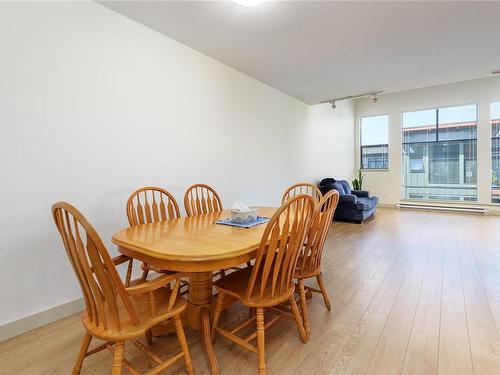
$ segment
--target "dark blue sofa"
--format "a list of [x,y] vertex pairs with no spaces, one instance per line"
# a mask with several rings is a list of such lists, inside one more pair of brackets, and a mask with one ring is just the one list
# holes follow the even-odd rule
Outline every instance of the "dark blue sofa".
[[358,190],[352,190],[349,184],[346,180],[340,180],[338,181],[332,178],[327,178],[322,180],[319,187],[323,195],[324,194],[333,189],[338,190],[340,197],[339,202],[334,215],[334,219],[352,221],[358,223],[360,223],[375,214],[376,208],[378,201],[378,197],[374,196],[369,197],[369,192]]

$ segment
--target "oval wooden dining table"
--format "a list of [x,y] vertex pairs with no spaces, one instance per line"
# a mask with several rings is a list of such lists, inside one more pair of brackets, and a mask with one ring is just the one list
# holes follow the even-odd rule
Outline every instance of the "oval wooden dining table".
[[[186,273],[189,279],[188,305],[185,318],[188,326],[196,330],[201,330],[202,340],[208,363],[212,374],[219,374],[219,367],[212,344],[210,330],[213,293],[212,277],[214,272],[241,265],[255,258],[266,225],[262,224],[251,228],[240,228],[224,225],[214,224],[218,220],[230,217],[230,209],[219,212],[194,216],[135,226],[117,232],[112,238],[112,242],[116,244],[119,252],[130,257],[158,267],[164,269]],[[271,217],[278,208],[260,207],[260,215]]]

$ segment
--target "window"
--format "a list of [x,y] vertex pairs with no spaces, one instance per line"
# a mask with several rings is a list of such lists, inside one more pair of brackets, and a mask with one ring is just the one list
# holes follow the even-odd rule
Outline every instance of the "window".
[[360,123],[361,165],[361,169],[388,169],[388,115],[381,115],[379,116],[362,117]]
[[403,140],[402,144],[403,156],[402,164],[403,172],[403,197],[409,199],[424,199],[477,201],[477,105],[472,105],[458,106],[402,113],[402,124]]
[[447,144],[449,143],[442,144],[438,143],[429,145],[429,184],[460,184],[460,164],[459,155],[460,153],[458,144]]
[[425,173],[424,162],[424,147],[420,144],[415,144],[409,147],[408,146],[409,162],[409,169],[411,173]]
[[491,189],[491,199],[492,203],[500,203],[500,102],[496,102],[491,104],[490,114],[491,122],[491,150],[492,166]]
[[477,142],[471,142],[463,146],[464,164],[464,180],[465,184],[472,185],[477,184]]
[[426,172],[424,170],[423,158],[415,158],[417,159],[410,158],[410,171],[416,173],[422,173]]

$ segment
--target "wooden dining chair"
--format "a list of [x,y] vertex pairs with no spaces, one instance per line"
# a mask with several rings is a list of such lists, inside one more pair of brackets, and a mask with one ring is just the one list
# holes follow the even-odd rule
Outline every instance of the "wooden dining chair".
[[319,202],[322,196],[322,194],[318,187],[310,183],[305,182],[301,182],[293,185],[288,188],[285,192],[282,197],[282,204],[288,199],[294,196],[299,194],[303,194],[310,195],[316,201],[314,202]]
[[[184,205],[187,216],[193,216],[206,214],[216,212],[223,211],[223,207],[221,199],[215,189],[208,185],[204,184],[194,184],[187,189],[184,195]],[[213,275],[215,276],[225,277],[225,270],[221,270]]]
[[[325,241],[328,234],[339,199],[339,193],[335,190],[331,190],[321,198],[315,209],[311,224],[306,236],[304,244],[300,251],[297,266],[295,269],[294,276],[298,281],[298,289],[300,297],[301,311],[305,329],[309,339],[310,333],[310,326],[306,301],[306,291],[321,293],[325,304],[328,310],[331,310],[331,305],[327,291],[323,280],[321,262]],[[304,280],[315,277],[320,288],[318,289],[304,285]]]
[[217,192],[211,187],[205,184],[194,184],[187,189],[184,195],[184,205],[187,216],[193,216],[222,211],[223,207],[222,202]]
[[[181,274],[177,273],[164,274],[150,281],[138,280],[127,287],[123,284],[115,267],[126,262],[131,262],[131,258],[122,255],[112,259],[98,234],[86,219],[75,207],[65,202],[57,202],[52,207],[53,218],[63,241],[65,249],[82,291],[85,304],[82,320],[86,331],[76,363],[71,374],[80,374],[83,361],[86,357],[105,349],[110,350],[113,356],[112,375],[119,375],[123,366],[132,374],[140,374],[124,357],[124,342],[129,340],[141,351],[157,365],[144,374],[156,374],[167,368],[183,356],[187,374],[193,374],[193,368],[180,316],[186,307],[186,301],[178,296]],[[154,325],[170,321],[174,324],[181,350],[165,361],[153,352],[137,338],[146,334]],[[89,351],[89,346],[93,336],[106,342]]]
[[[138,225],[180,218],[180,210],[178,204],[173,195],[164,189],[157,187],[142,187],[131,194],[126,205],[126,212],[130,227]],[[150,270],[161,273],[166,271],[159,269],[153,265],[142,263],[142,279],[146,279]]]
[[[307,195],[297,195],[286,201],[276,212],[267,224],[262,237],[254,265],[234,272],[215,282],[215,286],[219,292],[216,302],[212,328],[212,338],[216,332],[244,348],[258,354],[258,373],[262,375],[266,373],[265,348],[265,330],[274,324],[282,315],[277,314],[268,322],[264,323],[264,310],[288,301],[303,342],[307,342],[307,337],[294,296],[295,285],[293,277],[301,247],[313,213],[315,205],[313,198]],[[230,331],[218,326],[226,294],[233,297],[251,309],[255,309],[256,314],[246,321]],[[256,331],[245,338],[241,338],[236,334],[256,320]],[[249,343],[257,337],[257,347]]]

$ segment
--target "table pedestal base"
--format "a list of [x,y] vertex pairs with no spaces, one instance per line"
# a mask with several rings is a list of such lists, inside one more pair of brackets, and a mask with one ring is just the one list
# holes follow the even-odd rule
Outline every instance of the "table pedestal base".
[[204,308],[201,312],[201,318],[202,328],[201,330],[203,346],[208,364],[212,375],[218,375],[220,372],[218,363],[213,346],[211,334],[211,320],[210,315],[208,309]]
[[[190,280],[189,291],[189,298],[187,307],[182,317],[183,324],[185,324],[191,328],[200,331],[203,346],[208,364],[212,375],[219,375],[220,372],[218,363],[212,343],[211,332],[211,323],[213,291],[212,272],[201,272],[199,273],[191,273],[189,276]],[[168,333],[175,332],[175,326],[171,323],[157,325],[152,328],[152,335],[159,336]]]
[[214,349],[212,344],[211,335],[211,314],[213,294],[212,272],[189,273],[189,303],[187,311],[187,322],[190,327],[201,331],[203,346],[208,364],[212,375],[218,375],[220,371]]

